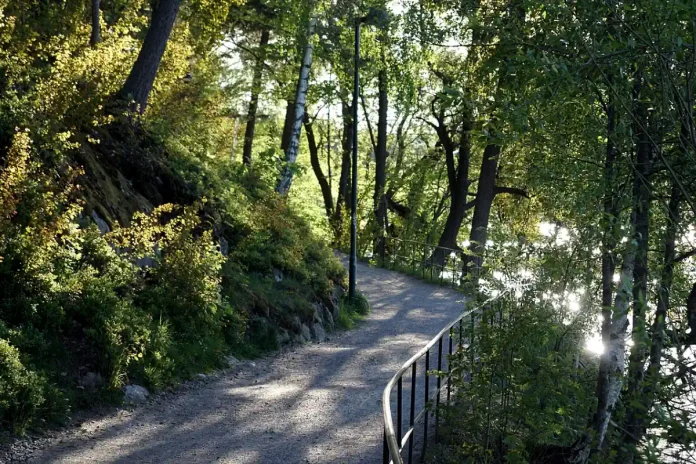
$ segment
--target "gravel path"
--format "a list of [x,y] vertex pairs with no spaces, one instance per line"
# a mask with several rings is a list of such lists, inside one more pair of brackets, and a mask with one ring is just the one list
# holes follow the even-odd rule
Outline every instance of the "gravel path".
[[280,464],[301,463],[381,463],[381,391],[395,370],[463,309],[462,294],[386,270],[373,268],[360,264],[358,268],[358,286],[371,302],[372,313],[354,330],[329,335],[330,341],[288,349],[268,357],[190,384],[174,394],[157,396],[145,406],[83,423],[79,428],[60,433],[31,454],[30,462],[53,463],[154,463],[207,462]]

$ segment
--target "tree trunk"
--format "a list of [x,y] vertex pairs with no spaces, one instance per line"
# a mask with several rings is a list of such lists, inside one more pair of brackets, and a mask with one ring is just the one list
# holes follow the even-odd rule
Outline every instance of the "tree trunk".
[[634,246],[630,245],[627,250],[623,260],[620,278],[614,303],[609,332],[609,342],[600,360],[596,393],[598,401],[597,409],[593,419],[594,449],[600,449],[606,436],[607,428],[617,400],[620,394],[623,376],[626,365],[625,352],[625,341],[628,324],[628,314],[631,297],[631,283],[636,250]]
[[[645,363],[648,353],[649,338],[646,327],[648,266],[650,187],[648,177],[650,169],[651,148],[646,128],[648,123],[647,110],[644,102],[640,101],[641,93],[641,78],[637,77],[634,91],[634,100],[636,104],[636,116],[638,123],[634,129],[637,136],[635,170],[633,186],[635,225],[634,239],[637,245],[634,269],[632,335],[633,346],[631,348],[627,378],[627,387],[624,393],[626,399],[627,411],[624,421],[623,435],[640,435],[640,430],[636,421],[638,415],[647,415],[648,411],[642,411],[643,400],[642,396]],[[619,448],[617,462],[632,462],[634,449]],[[626,438],[630,442],[633,438]],[[621,439],[619,445],[625,440]]]
[[334,211],[334,229],[336,234],[336,238],[340,240],[341,230],[342,212],[343,208],[350,209],[350,176],[351,162],[352,140],[352,106],[342,101],[342,118],[343,126],[341,167],[336,204]]
[[304,120],[304,124],[310,155],[311,165],[321,189],[326,213],[328,219],[331,220],[333,212],[333,202],[332,193],[328,181],[323,172],[320,163],[318,149],[312,125],[306,112],[305,111]]
[[151,22],[141,49],[134,65],[119,94],[121,98],[135,102],[136,108],[142,114],[146,107],[150,93],[177,15],[181,4],[181,0],[160,0],[152,13]]
[[93,47],[99,43],[101,39],[100,9],[100,0],[91,0],[91,30],[90,45]]
[[[615,233],[617,226],[618,204],[614,195],[616,175],[616,163],[617,151],[614,141],[616,126],[616,113],[612,95],[610,95],[606,110],[607,118],[607,136],[606,153],[604,166],[603,219],[605,230],[602,239],[602,255],[601,259],[602,279],[602,316],[601,333],[603,346],[607,347],[611,344],[612,328],[612,309],[614,285],[613,280],[615,269],[615,249],[617,242]],[[576,462],[585,462],[589,456],[593,438],[588,431],[576,446]],[[593,433],[598,433],[595,415],[589,422],[588,427]],[[600,372],[599,378],[606,382],[606,373]],[[599,395],[602,390],[598,386],[596,394]]]
[[266,47],[269,41],[269,31],[264,29],[261,33],[258,55],[254,70],[250,99],[247,117],[247,121],[245,131],[243,151],[243,163],[247,166],[251,164],[253,144],[259,95],[261,90],[264,62],[265,61]]
[[[460,248],[456,242],[460,228],[466,213],[470,207],[467,203],[469,180],[469,172],[471,148],[471,140],[470,135],[472,128],[471,116],[468,109],[464,109],[460,140],[457,167],[453,177],[450,172],[455,168],[453,162],[447,163],[450,198],[450,206],[443,231],[438,242],[439,247],[454,249]],[[443,267],[446,256],[445,250],[436,249],[432,260],[434,265]]]
[[385,231],[387,216],[386,177],[387,137],[388,87],[386,69],[380,69],[378,76],[379,100],[379,107],[378,112],[379,116],[377,132],[377,143],[375,155],[376,166],[375,173],[374,210],[378,228],[373,249],[375,254],[381,256],[384,249]]
[[314,34],[316,23],[316,18],[310,18],[307,34],[307,41],[305,45],[300,72],[295,95],[295,107],[288,146],[285,152],[285,164],[277,184],[276,191],[282,195],[287,195],[292,182],[293,172],[292,166],[296,161],[299,149],[299,143],[309,81],[309,77],[313,58],[313,48],[312,37]]
[[501,147],[497,144],[491,142],[485,148],[480,171],[473,215],[471,225],[469,249],[473,255],[468,256],[466,270],[469,277],[475,285],[478,281],[480,275],[487,238],[487,232],[491,208],[495,195],[495,184]]

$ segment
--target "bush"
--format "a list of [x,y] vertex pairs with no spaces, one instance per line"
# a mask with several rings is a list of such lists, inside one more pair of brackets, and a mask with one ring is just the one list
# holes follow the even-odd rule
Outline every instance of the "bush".
[[36,373],[29,370],[21,363],[19,351],[6,340],[0,338],[0,422],[5,426],[9,426],[17,433],[23,433],[36,418],[45,401],[44,394],[45,380]]

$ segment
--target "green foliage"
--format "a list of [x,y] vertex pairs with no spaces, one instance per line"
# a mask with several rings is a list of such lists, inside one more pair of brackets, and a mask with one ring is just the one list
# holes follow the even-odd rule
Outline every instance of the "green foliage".
[[359,322],[370,312],[370,306],[366,297],[361,292],[356,292],[356,295],[352,299],[346,295],[342,299],[340,303],[340,309],[338,323],[342,328],[351,329]]

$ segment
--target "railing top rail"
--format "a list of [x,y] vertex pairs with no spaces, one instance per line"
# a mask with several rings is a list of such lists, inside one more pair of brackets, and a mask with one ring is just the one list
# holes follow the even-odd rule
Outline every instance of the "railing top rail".
[[464,311],[464,312],[448,324],[427,344],[407,361],[402,366],[394,375],[390,380],[383,391],[382,402],[384,425],[387,443],[391,457],[391,461],[397,464],[404,464],[400,454],[400,444],[401,436],[397,439],[392,418],[391,405],[391,393],[399,378],[403,376],[411,366],[427,353],[452,327],[465,317],[470,315],[475,309]]
[[403,242],[416,244],[432,248],[437,248],[457,253],[464,253],[465,250],[452,248],[436,245],[409,239],[404,239],[396,237],[389,237],[388,240],[393,240]]

